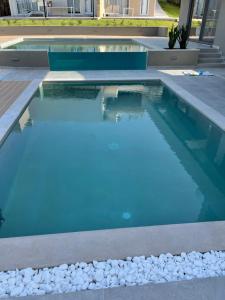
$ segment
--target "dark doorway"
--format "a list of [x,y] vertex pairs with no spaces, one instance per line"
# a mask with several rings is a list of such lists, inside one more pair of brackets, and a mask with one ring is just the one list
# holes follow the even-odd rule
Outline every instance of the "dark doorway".
[[8,16],[12,15],[10,13],[9,1],[7,0],[1,0],[0,3],[0,16]]

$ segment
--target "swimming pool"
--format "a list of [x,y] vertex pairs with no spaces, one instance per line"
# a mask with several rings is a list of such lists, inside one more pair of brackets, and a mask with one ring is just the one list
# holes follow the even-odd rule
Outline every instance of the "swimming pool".
[[225,220],[225,153],[224,132],[179,98],[168,88],[158,81],[151,82],[97,83],[82,84],[70,83],[46,83],[38,90],[0,149],[0,237],[20,236],[101,229],[222,220]]
[[34,39],[24,39],[24,40],[11,45],[6,48],[7,49],[24,50],[22,51],[31,50],[38,50],[52,52],[147,52],[148,48],[131,39],[95,39],[91,38],[85,39],[86,38],[78,39],[74,39],[66,38],[68,39],[54,38],[46,38],[44,39],[36,38]]
[[15,51],[15,57],[23,55],[21,53],[32,56],[34,60],[38,59],[41,61],[47,62],[51,71],[82,70],[143,70],[147,68],[148,58],[148,48],[147,48],[134,40],[130,39],[95,39],[91,38],[85,39],[63,39],[59,38],[51,39],[47,38],[43,39],[25,39],[24,40],[13,44],[7,47],[4,51]]

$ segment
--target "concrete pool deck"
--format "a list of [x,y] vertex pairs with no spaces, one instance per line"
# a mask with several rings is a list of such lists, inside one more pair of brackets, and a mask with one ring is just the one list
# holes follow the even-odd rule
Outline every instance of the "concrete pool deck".
[[[203,252],[211,250],[225,250],[225,221],[216,222],[170,225],[100,231],[72,233],[29,237],[0,239],[0,270],[19,268],[48,266],[79,261],[101,260],[109,258],[123,258],[127,256],[158,254],[168,252],[175,254],[194,250]],[[30,80],[31,84],[0,119],[0,132],[5,136],[12,125],[13,120],[18,117],[19,113],[29,100],[32,94],[42,80],[49,81],[58,81],[69,80],[73,81],[98,80],[142,80],[161,79],[182,96],[190,98],[194,101],[193,106],[200,105],[199,110],[204,109],[206,114],[221,126],[224,131],[225,105],[225,69],[207,69],[216,76],[210,77],[198,77],[184,76],[183,71],[191,70],[185,68],[180,69],[162,68],[150,68],[145,71],[129,71],[65,72],[50,72],[40,69],[14,69],[6,68],[0,70],[0,80],[7,81]],[[197,293],[202,289],[202,294],[194,294],[193,286],[198,287],[198,280],[183,283],[179,282],[166,284],[162,287],[168,286],[164,294],[160,294],[161,289],[157,289],[158,285],[152,288],[151,286],[107,290],[107,291],[94,291],[89,293],[83,292],[71,295],[50,296],[38,297],[37,299],[124,299],[147,299],[144,293],[151,293],[148,299],[162,299],[170,297],[179,291],[179,285],[183,293],[176,299],[224,299],[224,278],[219,279],[211,278],[203,281],[195,291]],[[15,112],[13,105],[19,103],[23,102],[23,106],[19,105]],[[208,287],[211,298],[204,293]],[[155,289],[157,297],[153,298]],[[174,291],[172,286],[176,286]],[[139,289],[142,293],[138,294]],[[218,289],[218,298],[216,295]]]
[[32,296],[16,298],[10,298],[10,300],[82,300],[152,300],[163,300],[167,299],[172,300],[224,300],[225,290],[225,277],[214,277],[216,278],[197,279],[193,280],[165,283],[153,284],[149,284],[141,286],[124,287],[104,289],[98,290],[84,291],[73,293],[53,295],[37,296]]

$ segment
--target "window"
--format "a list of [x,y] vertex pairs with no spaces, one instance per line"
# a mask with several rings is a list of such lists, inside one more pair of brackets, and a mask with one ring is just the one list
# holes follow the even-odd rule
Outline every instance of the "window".
[[85,0],[85,13],[88,13],[86,14],[91,13],[93,12],[93,5],[92,0]]
[[81,12],[80,7],[80,0],[67,0],[67,3],[69,11],[70,12],[78,13],[79,14]]
[[105,0],[105,11],[106,15],[109,14],[121,14],[121,15],[128,10],[129,6],[129,1],[127,0]]
[[31,11],[36,11],[38,10],[38,6],[36,1],[28,0],[17,0],[16,2],[17,4],[18,14],[22,14],[27,13]]
[[148,0],[141,0],[141,15],[148,15]]

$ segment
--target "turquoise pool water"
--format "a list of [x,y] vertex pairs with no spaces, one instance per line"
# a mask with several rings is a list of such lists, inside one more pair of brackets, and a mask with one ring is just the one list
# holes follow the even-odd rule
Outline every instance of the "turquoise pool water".
[[8,49],[23,50],[35,50],[53,52],[146,52],[148,49],[144,46],[138,43],[131,39],[70,39],[45,39],[26,39],[23,41],[12,45],[6,48]]
[[225,137],[223,132],[176,96],[173,92],[159,82],[154,82],[100,84],[102,83],[81,85],[71,84],[45,84],[34,96],[31,102],[5,141],[0,150],[0,237],[6,237],[126,227],[219,220],[225,220]]

